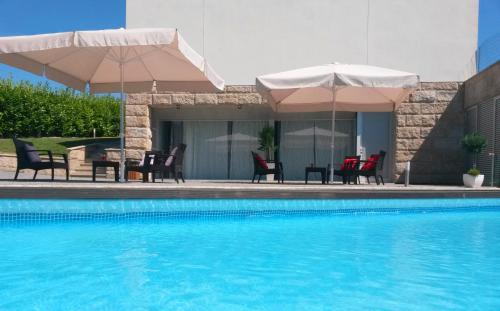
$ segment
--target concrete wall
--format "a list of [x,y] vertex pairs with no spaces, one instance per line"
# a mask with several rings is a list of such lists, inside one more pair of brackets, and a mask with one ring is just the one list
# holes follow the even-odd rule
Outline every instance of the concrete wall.
[[[500,60],[480,73],[468,80],[464,82],[465,95],[464,108],[466,109],[467,131],[469,133],[477,132],[487,139],[487,147],[477,156],[477,167],[485,177],[484,185],[500,185]],[[473,157],[468,155],[468,167],[472,167]]]
[[464,108],[466,109],[476,105],[500,95],[500,60],[480,73],[471,78],[464,83],[465,93]]
[[148,27],[177,27],[193,48],[204,55],[228,84],[253,84],[256,75],[335,61],[351,63],[365,63],[418,73],[424,81],[464,81],[464,72],[474,55],[477,44],[478,0],[253,0],[127,0],[126,19],[127,28]]

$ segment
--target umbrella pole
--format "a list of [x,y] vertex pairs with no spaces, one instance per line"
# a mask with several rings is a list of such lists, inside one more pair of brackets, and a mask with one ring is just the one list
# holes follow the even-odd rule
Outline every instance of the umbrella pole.
[[331,145],[331,153],[330,178],[330,182],[334,183],[333,182],[334,178],[334,156],[335,136],[334,138],[335,132],[335,125],[336,105],[336,93],[335,86],[333,86],[332,89],[332,124]]
[[313,159],[314,167],[316,167],[316,121],[313,121]]
[[120,183],[125,181],[124,175],[125,177],[125,157],[124,124],[125,105],[124,98],[124,65],[122,61],[120,61],[120,81],[121,89],[120,98],[121,102],[120,109],[120,171]]

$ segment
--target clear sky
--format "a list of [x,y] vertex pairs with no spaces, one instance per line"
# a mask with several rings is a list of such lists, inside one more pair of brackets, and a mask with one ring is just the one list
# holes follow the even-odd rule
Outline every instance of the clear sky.
[[478,41],[479,46],[487,39],[493,35],[500,34],[500,0],[480,0],[479,26]]
[[[95,30],[125,27],[125,0],[0,0],[0,36],[27,35],[34,34],[80,30]],[[46,81],[45,79],[29,73],[24,72],[8,66],[0,64],[0,77],[4,78],[12,76],[16,80]],[[51,83],[53,86],[58,85],[55,83]]]
[[[125,27],[125,0],[0,0],[0,36],[21,35],[80,30],[94,30]],[[480,0],[479,28],[478,41],[479,46],[488,38],[496,34],[500,34],[500,0]],[[16,80],[44,81],[44,79],[22,71],[0,64],[0,77],[12,77]],[[497,49],[500,51],[500,41]],[[493,49],[497,48],[495,43]]]

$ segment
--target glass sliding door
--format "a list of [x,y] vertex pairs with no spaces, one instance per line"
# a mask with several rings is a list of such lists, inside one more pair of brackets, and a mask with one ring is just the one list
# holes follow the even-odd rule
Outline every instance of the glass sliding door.
[[258,132],[269,122],[265,121],[232,121],[232,130],[230,146],[231,151],[230,154],[230,179],[234,179],[247,180],[252,177],[253,169],[253,161],[251,155],[251,151],[257,151],[259,147],[258,140]]
[[[305,167],[314,164],[320,167],[326,167],[331,161],[331,120],[309,120],[307,121],[281,121],[280,146],[280,158],[284,166],[285,175],[288,180],[304,180],[304,175]],[[339,168],[345,156],[355,154],[355,129],[356,125],[355,120],[336,120],[334,166]],[[320,176],[311,176],[312,178],[318,180]]]
[[314,121],[281,121],[280,145],[279,148],[280,160],[283,164],[284,173],[287,180],[304,180],[304,168],[314,162]]
[[[164,123],[162,147],[167,150],[183,141],[187,146],[184,161],[184,174],[189,179],[219,179],[248,180],[252,177],[253,169],[253,161],[251,157],[251,151],[258,151],[258,133],[269,121],[170,121]],[[286,180],[304,180],[304,168],[313,164],[324,168],[331,162],[331,120],[303,120],[301,121],[281,121],[277,133],[279,137],[279,148],[280,160],[283,164]],[[338,168],[346,155],[355,155],[355,136],[356,124],[355,120],[336,120],[335,154],[334,166]],[[310,175],[312,180],[318,180],[320,175]]]
[[185,173],[187,178],[192,179],[228,179],[228,144],[229,140],[228,133],[228,122],[214,121],[183,121],[183,127],[184,141],[187,145],[187,149],[185,155]]
[[[335,168],[339,168],[342,163],[345,156],[350,156],[356,154],[355,148],[356,124],[354,120],[336,120],[335,125],[335,142],[334,165]],[[331,161],[331,121],[327,120],[314,121],[317,129],[316,132],[316,144],[317,162],[319,166],[326,167]]]

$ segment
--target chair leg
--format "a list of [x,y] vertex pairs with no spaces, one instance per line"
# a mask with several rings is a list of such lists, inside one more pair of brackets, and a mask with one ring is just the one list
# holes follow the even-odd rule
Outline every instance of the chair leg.
[[179,172],[179,176],[181,179],[184,184],[185,182],[185,178],[184,180],[183,173],[181,172]]
[[51,181],[54,181],[54,169],[52,166],[51,171]]
[[262,175],[259,174],[258,181],[256,182],[260,183],[261,177]]
[[366,175],[367,183],[370,184],[370,180],[368,175],[367,177]]
[[20,171],[18,167],[16,170],[16,172],[14,178],[14,180],[17,180],[19,172]]
[[35,170],[34,177],[33,175],[33,180],[35,180],[38,172],[38,170]]
[[379,175],[380,180],[383,186],[384,185],[385,185],[382,175]]
[[66,181],[69,181],[69,168],[66,168]]
[[252,183],[254,183],[255,179],[255,173],[252,178]]
[[380,182],[377,175],[373,176],[375,177],[376,184],[379,185],[380,185]]

